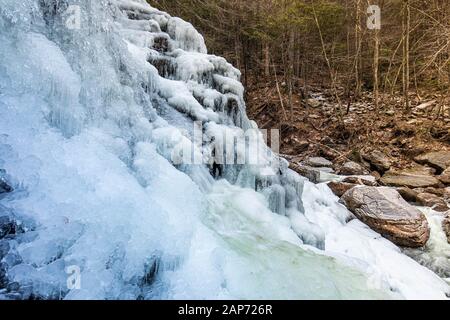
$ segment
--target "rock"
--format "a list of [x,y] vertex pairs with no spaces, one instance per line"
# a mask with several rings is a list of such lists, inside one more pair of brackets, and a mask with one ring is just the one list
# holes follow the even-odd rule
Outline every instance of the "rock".
[[412,168],[400,170],[390,170],[383,175],[380,180],[381,183],[387,186],[402,187],[414,188],[437,187],[441,185],[441,182],[435,177],[429,174],[427,170],[424,170],[416,167]]
[[389,170],[392,165],[391,161],[385,154],[378,150],[374,150],[372,151],[367,153],[363,153],[361,154],[363,158],[379,171],[382,172]]
[[361,176],[349,176],[351,177],[347,177],[341,181],[331,181],[327,184],[329,188],[333,191],[334,194],[340,197],[346,192],[352,188],[359,185],[373,186],[377,186],[378,184],[374,181],[368,180],[363,177],[365,176],[359,177]]
[[[334,145],[335,143],[335,142],[332,138],[328,136],[324,136],[320,141],[320,142],[323,146],[322,147],[330,145]],[[340,155],[337,151],[334,150],[334,152],[336,152]],[[332,151],[332,149],[328,147],[330,151],[331,149]]]
[[328,167],[315,167],[317,168],[313,168],[319,170],[321,172],[330,173],[334,174],[335,172],[336,171],[332,168]]
[[325,157],[325,158],[333,160],[337,158],[341,155],[340,153],[330,148],[325,146],[321,146],[319,152],[320,155]]
[[346,193],[348,191],[357,185],[357,184],[343,182],[333,181],[332,181],[327,184],[327,185],[333,192],[336,196],[340,197]]
[[326,182],[331,181],[337,181],[341,178],[333,173],[333,169],[324,167],[317,168],[296,163],[290,162],[289,168],[301,175],[307,178],[312,182],[317,184],[318,183]]
[[289,164],[289,168],[298,173],[298,174],[307,178],[312,182],[315,183],[319,183],[320,179],[320,171],[311,167],[298,164],[291,162]]
[[380,173],[376,171],[373,171],[369,174],[374,177],[376,181],[380,180],[381,178],[381,177]]
[[321,106],[322,105],[321,101],[317,100],[319,99],[309,98],[311,99],[307,99],[306,102],[308,105],[309,106],[313,108],[317,108]]
[[444,170],[440,176],[438,176],[438,178],[442,183],[446,184],[450,184],[450,167],[445,170]]
[[419,193],[407,187],[401,187],[396,189],[403,198],[404,199],[409,202],[417,202],[417,196]]
[[417,196],[417,200],[421,205],[433,208],[433,210],[440,212],[445,212],[449,210],[449,208],[444,200],[440,197],[434,194],[428,193],[419,193]]
[[443,227],[445,234],[446,234],[448,243],[450,244],[450,213],[448,214],[447,214],[443,221]]
[[433,101],[426,102],[419,105],[415,107],[415,109],[420,110],[425,110],[432,106],[436,103],[436,100],[431,100]]
[[364,167],[357,163],[352,161],[350,161],[345,163],[344,163],[342,167],[340,168],[339,173],[339,174],[344,175],[365,175],[370,173],[364,168]]
[[396,190],[386,187],[379,187],[359,186],[349,190],[342,196],[341,200],[356,217],[373,229],[397,245],[408,247],[421,247],[425,245],[429,238],[430,234],[428,223],[424,214],[417,209],[407,203]]
[[418,193],[428,193],[433,194],[440,197],[444,197],[446,195],[447,191],[446,189],[438,188],[429,187],[425,188],[420,188],[415,190],[418,191],[421,189],[423,189],[423,191]]
[[323,172],[325,171],[320,171],[319,179],[319,183],[324,183],[332,181],[341,181],[341,176],[331,173]]
[[13,189],[7,182],[5,176],[5,171],[2,169],[0,169],[0,194],[4,193],[8,193],[13,191]]
[[376,186],[378,185],[376,181],[369,179],[372,176],[366,176],[368,177],[362,176],[351,176],[343,179],[342,181],[348,183],[363,185],[370,186]]
[[332,162],[322,157],[311,157],[307,159],[304,164],[308,166],[315,167],[330,167],[334,164]]
[[450,151],[439,151],[437,152],[432,152],[421,155],[414,158],[415,161],[421,164],[427,164],[441,171],[446,170],[450,165]]
[[153,46],[152,48],[157,51],[164,53],[168,51],[169,46],[169,42],[167,38],[162,36],[160,37],[156,37],[153,41]]
[[310,145],[308,141],[304,140],[300,140],[302,141],[298,141],[295,145],[295,151],[299,154],[304,152],[308,149]]

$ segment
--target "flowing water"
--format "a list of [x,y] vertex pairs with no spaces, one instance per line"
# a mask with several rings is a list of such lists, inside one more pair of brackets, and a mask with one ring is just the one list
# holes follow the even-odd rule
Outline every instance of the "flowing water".
[[[353,218],[325,185],[313,185],[287,168],[287,164],[268,149],[263,135],[246,115],[240,73],[222,58],[208,54],[203,38],[190,24],[151,7],[141,0],[0,0],[0,170],[15,191],[0,197],[0,216],[11,228],[1,241],[0,299],[206,299],[266,298],[313,299],[358,299],[447,298],[450,288],[440,277],[402,253],[400,249]],[[217,161],[217,149],[225,136],[232,137],[231,159],[245,159],[237,164]],[[200,162],[178,161],[178,156],[189,159],[191,155]],[[200,138],[195,137],[196,126],[200,128]]]

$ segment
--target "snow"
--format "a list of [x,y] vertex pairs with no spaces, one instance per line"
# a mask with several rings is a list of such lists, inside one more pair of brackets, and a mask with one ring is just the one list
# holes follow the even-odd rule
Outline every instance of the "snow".
[[[0,169],[4,169],[15,191],[1,198],[0,214],[14,217],[22,232],[9,240],[10,248],[3,260],[7,266],[7,282],[13,285],[0,298],[94,299],[267,298],[341,298],[444,298],[450,289],[443,280],[405,255],[394,245],[355,220],[326,186],[311,184],[288,168],[287,164],[268,149],[263,135],[246,116],[240,73],[222,58],[207,54],[204,39],[192,25],[149,6],[144,0],[116,0],[106,7],[104,2],[78,1],[84,16],[80,30],[69,30],[64,25],[59,7],[53,12],[54,0],[0,0]],[[74,266],[80,270],[81,288],[69,288],[67,270]],[[211,151],[224,143],[231,163],[220,163]],[[168,41],[167,53],[153,49],[155,39],[163,37]],[[159,74],[157,61],[175,62],[164,74]],[[222,169],[221,175],[214,179],[210,172],[214,162]],[[127,19],[131,11],[141,20]],[[196,125],[204,135],[196,137]]]
[[191,24],[180,19],[176,17],[172,17],[168,19],[167,28],[167,32],[175,41],[178,47],[186,51],[190,51],[197,52],[205,54],[207,53],[207,49],[203,38]]

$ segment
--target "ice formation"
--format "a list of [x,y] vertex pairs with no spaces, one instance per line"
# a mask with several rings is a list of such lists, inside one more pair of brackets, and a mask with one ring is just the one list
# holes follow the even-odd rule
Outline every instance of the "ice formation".
[[[222,58],[208,54],[203,38],[190,24],[151,7],[143,0],[0,0],[0,167],[3,178],[15,191],[0,195],[0,221],[3,227],[0,242],[0,299],[92,299],[319,298],[446,298],[450,290],[443,280],[405,255],[394,245],[355,220],[324,185],[313,185],[293,172],[266,147],[262,135],[254,131],[242,141],[246,131],[257,126],[246,117],[240,73]],[[250,145],[255,151],[246,156],[244,143],[234,147],[234,157],[244,159],[240,164],[214,163],[213,151],[225,133]],[[181,150],[189,150],[203,161],[195,164],[176,163],[173,155]],[[193,127],[200,122],[203,134],[200,140],[192,138]],[[250,158],[258,155],[265,165],[253,165]]]

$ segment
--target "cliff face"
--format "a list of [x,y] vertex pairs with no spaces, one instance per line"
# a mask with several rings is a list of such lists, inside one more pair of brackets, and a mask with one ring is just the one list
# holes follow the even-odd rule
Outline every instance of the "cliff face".
[[[0,280],[0,298],[90,299],[220,298],[379,298],[393,295],[388,286],[395,287],[395,296],[412,298],[417,291],[428,297],[442,297],[447,287],[436,276],[408,260],[393,246],[357,222],[347,223],[351,216],[324,186],[312,186],[292,171],[267,146],[263,135],[246,116],[240,73],[222,58],[208,54],[202,37],[190,24],[151,7],[142,0],[79,1],[59,0],[0,0],[0,159],[1,181],[10,188],[0,194],[1,251]],[[409,269],[409,274],[379,263],[377,257],[388,254],[391,260]],[[427,290],[417,290],[417,284],[427,286]]]

